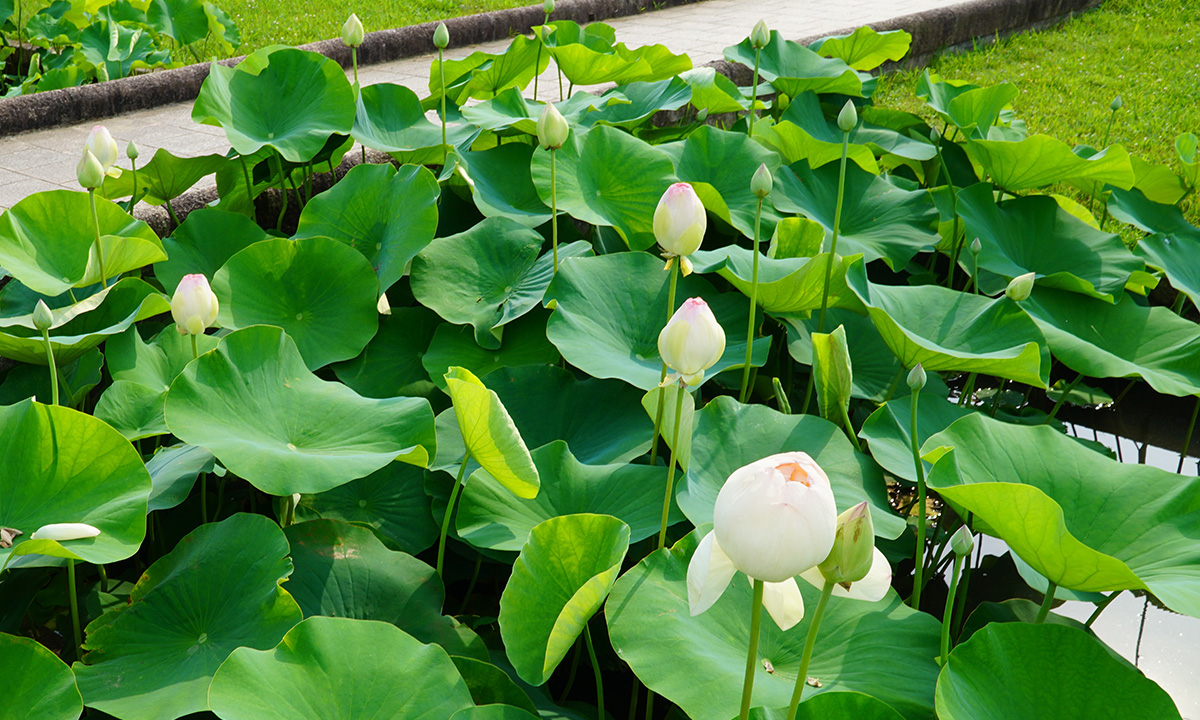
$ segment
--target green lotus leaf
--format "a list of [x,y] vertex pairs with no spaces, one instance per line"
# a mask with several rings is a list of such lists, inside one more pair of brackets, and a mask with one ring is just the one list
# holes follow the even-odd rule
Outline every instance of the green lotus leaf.
[[281,49],[267,56],[267,66],[257,74],[235,71],[228,82],[230,121],[222,124],[230,143],[239,154],[249,155],[264,147],[272,147],[286,160],[296,163],[306,163],[319,153],[332,134],[349,135],[355,118],[354,92],[342,69],[336,62],[317,53],[293,49]]
[[[777,150],[787,165],[803,159],[807,160],[809,167],[815,169],[831,162],[840,162],[844,135],[835,123],[830,123],[825,117],[816,94],[806,91],[793,99],[777,124],[764,128],[755,128],[762,133],[761,137]],[[878,176],[880,169],[874,155],[868,147],[856,141],[857,127],[847,145],[847,159],[856,163],[863,170]]]
[[937,680],[936,703],[938,717],[947,720],[1014,720],[1035,715],[1070,720],[1084,720],[1096,717],[1180,718],[1180,714],[1168,693],[1129,663],[1113,657],[1103,644],[1079,629],[1053,624],[993,623],[977,633],[951,653]]
[[554,483],[547,483],[533,500],[523,500],[515,497],[484,470],[477,470],[467,481],[457,515],[457,531],[460,538],[478,547],[506,551],[521,551],[534,527],[551,518],[581,513],[592,513],[616,517],[629,526],[629,541],[637,542],[658,533],[661,520],[661,506],[666,484],[667,468],[628,464],[587,465],[577,461],[563,441],[555,441],[533,451],[532,456],[540,476],[554,479]]
[[716,72],[715,68],[705,66],[692,69],[678,75],[692,88],[691,105],[699,111],[707,110],[710,115],[731,112],[740,112],[749,109],[750,101],[744,97],[735,83],[728,78]]
[[890,509],[882,474],[869,457],[856,451],[837,425],[813,415],[786,415],[761,405],[743,405],[728,396],[720,396],[696,413],[691,462],[688,472],[680,482],[676,492],[676,499],[682,511],[697,526],[711,522],[713,507],[720,489],[735,470],[764,457],[781,452],[801,451],[810,455],[829,476],[839,512],[863,501],[870,502],[876,536],[895,539],[904,530],[904,521]]
[[390,315],[380,316],[378,331],[360,354],[351,360],[335,364],[332,368],[340,380],[363,397],[382,398],[402,396],[420,396],[429,398],[434,395],[435,388],[422,364],[422,358],[431,343],[436,329],[444,324],[431,310],[418,306],[409,308],[393,308]]
[[150,161],[137,167],[136,172],[124,171],[119,178],[107,178],[99,192],[111,199],[131,196],[134,191],[134,174],[140,199],[152,205],[161,205],[185,193],[203,178],[216,172],[229,162],[224,155],[214,154],[192,157],[177,157],[164,148],[158,148]]
[[630,130],[649,121],[657,112],[676,110],[688,104],[691,98],[691,87],[679,77],[673,77],[651,82],[632,82],[620,85],[600,97],[606,103],[580,116],[579,125],[590,127],[600,123],[625,128]]
[[575,514],[550,518],[532,528],[501,597],[499,623],[506,653],[522,680],[536,686],[544,684],[586,627],[592,615],[600,608],[616,580],[629,545],[630,529],[623,521],[609,515]]
[[962,293],[937,286],[904,287],[876,285],[868,281],[862,261],[856,261],[847,271],[847,283],[867,307],[871,319],[886,343],[906,369],[921,363],[927,371],[954,370],[989,374],[1044,388],[1048,385],[1050,359],[1045,337],[1022,309],[1027,303],[1020,305],[1003,296],[996,299]]
[[[540,717],[540,713],[527,695],[505,671],[490,662],[468,657],[450,656],[466,684],[477,707],[464,709],[455,714],[454,718],[488,718],[492,720],[523,720]],[[490,706],[490,711],[477,715],[469,712],[473,710],[481,711]]]
[[571,20],[553,22],[534,30],[566,78],[574,85],[593,85],[611,82],[620,85],[641,81],[646,82],[666,79],[692,68],[691,61],[686,54],[674,55],[664,45],[651,45],[630,49],[622,43],[616,43],[613,27],[602,23],[590,23],[584,28]]
[[[820,308],[830,254],[824,253],[815,257],[759,258],[757,304],[766,312],[772,314],[806,313]],[[711,251],[699,251],[690,256],[696,272],[703,273],[716,272],[744,294],[749,296],[753,285],[753,251],[734,245],[730,245]],[[828,301],[828,308],[843,307],[862,313],[866,308],[846,284],[846,269],[854,258],[844,258],[839,256],[830,275]]]
[[[841,59],[822,57],[805,46],[787,40],[777,31],[771,31],[770,41],[762,50],[758,65],[760,77],[771,83],[777,92],[794,98],[806,91],[822,94],[831,93],[860,97],[864,95],[863,79]],[[748,37],[739,44],[725,48],[723,57],[728,61],[742,64],[750,68],[755,68],[756,51]]]
[[1004,110],[1018,94],[1016,86],[1010,83],[1002,83],[992,86],[982,87],[961,81],[947,81],[926,70],[918,80],[915,95],[924,99],[941,120],[962,130],[972,138],[986,137],[989,128],[995,125]]
[[686,472],[690,462],[696,399],[689,393],[683,392],[682,405],[679,409],[680,417],[677,440],[675,416],[677,404],[680,400],[680,385],[674,384],[668,387],[655,387],[643,396],[641,402],[648,419],[652,421],[658,417],[661,397],[662,416],[660,420],[660,437],[670,449],[681,470]]
[[83,712],[83,703],[73,674],[68,666],[44,646],[29,638],[0,633],[0,664],[10,670],[6,685],[4,706],[0,708],[0,720],[77,720]]
[[447,653],[487,657],[487,651],[479,637],[442,613],[445,591],[433,568],[408,554],[387,549],[370,529],[334,520],[315,520],[289,526],[285,529],[295,569],[284,587],[299,605],[305,617],[322,616],[386,622],[398,627],[422,642],[441,645]]
[[1174,288],[1187,294],[1194,304],[1200,304],[1200,230],[1187,221],[1178,206],[1160,204],[1150,200],[1138,190],[1124,191],[1113,189],[1107,207],[1113,217],[1152,234],[1139,240],[1133,251],[1148,264],[1163,271]]
[[86,705],[126,720],[169,720],[209,709],[208,692],[213,674],[236,648],[271,648],[302,616],[296,602],[279,585],[291,572],[287,541],[279,527],[265,516],[237,514],[221,522],[203,525],[187,535],[173,550],[150,566],[136,585],[127,603],[95,620],[87,626],[84,661],[73,666]]
[[[442,142],[442,127],[440,121],[435,123],[428,119],[416,93],[401,84],[379,83],[361,88],[352,133],[353,137],[366,147],[391,153],[414,153],[432,148],[437,150],[436,157],[440,159]],[[448,104],[447,111],[446,142],[451,147],[468,146],[479,135],[479,128],[464,122],[456,104]]]
[[[95,256],[95,230],[89,198],[86,193],[63,190],[51,190],[30,195],[19,201],[0,216],[0,267],[33,291],[48,296],[57,296],[71,289],[97,283],[99,275]],[[148,257],[162,259],[162,244],[152,229],[145,223],[132,217],[116,204],[98,197],[95,203],[99,226],[106,254],[105,274],[110,278],[142,266],[139,262]]]
[[279,326],[294,340],[309,369],[315,370],[335,361],[349,359],[358,355],[376,333],[378,326],[377,302],[379,285],[368,261],[358,252],[340,241],[323,238],[288,239],[272,238],[251,245],[230,258],[213,279],[212,288],[219,301],[218,323],[223,327],[235,330],[261,324]]
[[550,54],[543,52],[540,41],[518,34],[502,53],[494,54],[477,51],[462,59],[448,59],[441,63],[435,59],[431,66],[429,84],[430,102],[440,100],[443,94],[442,73],[445,78],[445,95],[459,107],[469,99],[486,100],[507,89],[514,88],[523,89],[548,67]]
[[537,227],[551,219],[550,208],[542,201],[533,182],[531,171],[531,161],[534,151],[534,146],[513,142],[484,150],[456,152],[457,170],[466,180],[476,206],[485,217],[503,217],[531,227]]
[[203,3],[199,0],[151,0],[146,10],[146,18],[149,25],[156,31],[169,37],[181,46],[188,45],[203,39],[209,32],[208,20]]
[[172,293],[184,275],[198,273],[212,279],[229,258],[246,247],[267,238],[266,232],[252,219],[244,215],[216,209],[202,208],[189,213],[186,218],[162,244],[169,258],[154,265],[155,276],[168,293]]
[[[102,368],[106,360],[99,350],[93,348],[72,362],[58,366],[58,385],[60,396],[59,404],[66,407],[80,407],[90,391],[103,380]],[[0,384],[0,405],[11,405],[28,397],[49,405],[53,398],[49,374],[46,368],[22,363],[10,369]]]
[[[0,477],[0,527],[20,530],[11,547],[0,548],[0,569],[14,556],[33,554],[69,558],[100,564],[123,560],[136,552],[145,536],[146,501],[151,489],[150,478],[139,456],[127,440],[100,420],[70,409],[23,400],[15,404],[0,407],[0,465],[5,471]],[[101,530],[95,538],[61,541],[30,539],[41,526],[58,523],[86,523]]]
[[887,31],[880,33],[864,25],[848,35],[838,35],[826,37],[811,44],[809,48],[823,57],[841,59],[855,70],[862,71],[873,70],[888,61],[899,61],[906,55],[911,45],[912,35],[903,30]]
[[168,447],[160,448],[145,464],[152,481],[152,489],[148,503],[148,511],[169,509],[182,503],[190,493],[198,476],[202,473],[213,472],[215,465],[215,457],[204,448],[183,444],[178,444]]
[[[657,386],[660,381],[662,362],[657,351],[657,338],[669,315],[666,304],[670,273],[662,271],[662,261],[647,253],[618,253],[590,258],[576,258],[564,262],[547,292],[547,298],[556,300],[557,306],[548,323],[547,336],[568,362],[596,378],[618,378],[644,390]],[[710,378],[724,370],[743,367],[746,350],[744,336],[732,328],[744,328],[750,311],[747,299],[736,293],[717,294],[708,281],[690,275],[679,280],[675,303],[681,304],[689,297],[704,297],[722,327],[727,328],[725,352],[717,363],[706,371],[705,378]],[[755,339],[752,365],[760,366],[765,362],[769,347],[769,338]]]
[[[889,705],[869,695],[856,692],[825,692],[806,699],[797,709],[796,720],[822,720],[833,717],[861,720],[902,720],[903,716]],[[759,707],[751,709],[750,716],[751,720],[786,720],[788,707],[772,708]]]
[[352,169],[332,188],[314,197],[304,208],[300,217],[295,239],[324,237],[341,241],[358,251],[367,259],[379,278],[380,292],[386,291],[404,275],[406,266],[433,238],[437,229],[439,188],[436,179],[428,169],[415,165],[404,165],[398,171],[389,165],[358,165]]
[[[554,256],[550,253],[539,256],[544,240],[540,234],[522,224],[506,218],[488,218],[462,233],[437,239],[413,258],[411,273],[411,287],[414,298],[451,323],[474,326],[476,343],[487,349],[499,348],[504,326],[539,305],[554,274]],[[559,260],[591,254],[591,244],[581,241],[558,248]]]
[[[555,151],[558,209],[584,222],[614,227],[631,249],[646,249],[655,243],[652,224],[654,210],[661,195],[676,179],[671,161],[662,151],[616,128],[601,125],[585,132],[572,132],[561,149]],[[547,206],[551,205],[551,172],[550,151],[539,149],[532,156],[532,177],[540,197]],[[626,168],[638,168],[633,175]]]
[[307,717],[333,718],[346,717],[395,720],[447,718],[472,704],[468,689],[446,652],[437,646],[426,645],[396,627],[376,621],[312,616],[291,629],[275,649],[259,650],[244,647],[232,653],[213,678],[210,700],[214,713],[223,720],[280,720]]
[[1054,356],[1072,369],[1089,377],[1141,377],[1159,392],[1183,397],[1200,393],[1200,368],[1195,361],[1200,349],[1200,327],[1163,307],[1145,307],[1125,293],[1113,304],[1058,290],[1036,288],[1030,298],[1021,304],[1044,335]]
[[[677,177],[682,181],[691,183],[708,212],[728,223],[748,238],[754,238],[757,200],[751,189],[751,180],[760,165],[765,165],[772,175],[776,174],[781,163],[779,156],[747,137],[744,132],[728,132],[704,125],[690,135],[686,141],[662,147],[672,156]],[[765,240],[771,236],[780,218],[770,202],[763,201],[759,238]]]
[[1122,292],[1131,274],[1144,268],[1144,263],[1132,254],[1118,235],[1102,232],[1075,218],[1051,198],[1039,196],[1017,198],[996,204],[991,184],[979,183],[957,192],[957,209],[963,219],[967,238],[979,237],[982,249],[978,256],[979,267],[999,277],[984,275],[978,279],[981,291],[988,294],[999,294],[1011,279],[1028,272],[1035,272],[1038,284],[1112,301]]
[[1000,140],[976,140],[969,143],[968,150],[997,186],[1009,192],[1034,189],[1070,180],[1088,180],[1110,184],[1123,189],[1132,188],[1135,178],[1128,154],[1122,146],[1114,145],[1088,159],[1079,157],[1063,142],[1045,135],[1035,135],[1016,142]]
[[810,338],[813,359],[812,368],[819,411],[822,417],[840,424],[844,415],[846,419],[845,425],[851,428],[848,413],[852,390],[852,367],[844,326],[838,325],[831,333],[811,333]]
[[499,350],[489,350],[482,348],[475,342],[473,330],[469,327],[443,324],[438,327],[421,361],[434,384],[443,391],[446,386],[444,376],[451,366],[462,366],[481,379],[500,368],[530,365],[548,365],[559,361],[558,351],[546,338],[546,313],[535,311],[509,324]]
[[[937,220],[937,212],[929,193],[923,190],[907,191],[883,178],[848,164],[846,171],[838,250],[841,255],[863,254],[865,263],[882,258],[892,269],[902,269],[916,253],[938,244],[939,238],[932,230]],[[813,171],[804,160],[779,170],[771,200],[780,212],[797,213],[820,223],[831,239],[837,206],[839,166],[831,163]]]
[[[678,705],[688,717],[697,720],[726,720],[737,715],[746,665],[752,586],[742,577],[735,577],[715,605],[697,617],[690,616],[686,583],[687,565],[702,534],[694,531],[669,550],[654,552],[623,576],[613,589],[605,613],[612,645],[648,688]],[[939,625],[932,617],[907,608],[893,591],[878,603],[834,597],[830,600],[817,637],[808,674],[820,681],[820,688],[805,687],[804,713],[810,698],[846,691],[868,694],[912,719],[931,717]],[[786,709],[792,695],[812,612],[799,624],[784,632],[768,617],[762,619],[752,705]],[[820,591],[800,580],[805,607],[815,608]]]
[[539,473],[521,436],[497,395],[469,371],[460,367],[451,367],[444,377],[467,453],[494,478],[517,497],[532,498],[537,496],[540,484]]
[[[892,399],[883,404],[863,422],[859,435],[868,444],[871,456],[885,470],[894,477],[916,484],[917,478],[911,443],[911,396]],[[919,448],[930,437],[943,431],[957,420],[973,412],[971,408],[960,406],[945,399],[922,391],[918,404],[917,431]],[[922,458],[925,475],[929,474],[933,466],[932,462]]]
[[276,495],[320,492],[373,473],[396,459],[423,467],[434,453],[435,445],[431,411],[427,400],[414,398],[365,399],[339,383],[322,381],[307,370],[293,340],[278,328],[258,325],[226,335],[215,349],[192,362],[174,382],[166,400],[166,420],[171,432],[185,442],[209,449],[228,469],[265,492]]
[[944,498],[973,513],[989,532],[1005,540],[1012,551],[1041,575],[1065,588],[1093,592],[1126,589],[1148,589],[1172,610],[1200,618],[1200,551],[1192,539],[1200,482],[1146,465],[1127,465],[1092,450],[1048,426],[1027,427],[1003,423],[974,412],[925,441],[921,455],[936,462],[928,481]]
[[452,716],[451,720],[536,720],[541,715],[534,715],[523,709],[505,704],[489,704],[487,705],[465,708]]
[[433,518],[429,499],[424,490],[424,469],[400,463],[390,463],[374,473],[320,493],[303,495],[296,509],[297,519],[312,520],[320,518],[342,521],[370,527],[386,546],[412,554],[418,553],[432,546],[438,537],[438,527]]

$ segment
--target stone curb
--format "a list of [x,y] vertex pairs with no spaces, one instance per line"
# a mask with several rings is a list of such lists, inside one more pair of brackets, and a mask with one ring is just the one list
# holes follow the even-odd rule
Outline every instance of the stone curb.
[[[155,107],[194,100],[209,72],[210,64],[206,62],[103,82],[0,100],[0,137],[103,118]],[[450,47],[472,46],[529,32],[543,21],[544,13],[540,5],[505,9],[444,20],[451,38]],[[382,63],[437,51],[431,40],[438,21],[367,33],[358,52],[359,66]],[[572,20],[583,23],[635,14],[651,10],[693,3],[700,0],[559,0],[552,20]],[[348,69],[351,65],[351,51],[337,38],[298,46],[304,50],[314,51],[333,59]],[[245,56],[218,61],[231,67],[241,60]]]

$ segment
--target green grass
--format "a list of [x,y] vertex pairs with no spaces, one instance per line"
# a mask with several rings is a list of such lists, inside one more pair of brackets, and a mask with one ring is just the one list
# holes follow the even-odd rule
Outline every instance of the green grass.
[[[946,79],[962,80],[985,86],[1007,81],[1014,83],[1021,94],[1012,102],[1017,116],[1025,120],[1030,134],[1045,133],[1068,143],[1100,146],[1109,120],[1111,101],[1120,94],[1125,104],[1117,116],[1110,139],[1146,160],[1180,169],[1173,143],[1179,133],[1200,131],[1200,3],[1195,0],[1109,0],[1100,7],[1045,31],[1017,35],[966,53],[939,55],[928,66]],[[876,104],[931,116],[912,91],[923,68],[889,74],[880,80]],[[1198,205],[1193,195],[1184,208],[1195,223]]]

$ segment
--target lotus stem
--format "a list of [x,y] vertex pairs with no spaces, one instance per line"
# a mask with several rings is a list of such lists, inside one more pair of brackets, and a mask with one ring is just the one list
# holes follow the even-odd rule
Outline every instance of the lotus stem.
[[97,254],[97,258],[100,276],[101,288],[107,288],[107,276],[105,270],[104,254],[103,250],[94,188],[88,188],[95,237],[94,241]]
[[1200,415],[1200,396],[1197,396],[1190,422],[1183,443],[1180,454],[1180,458],[1176,472],[1181,473],[1191,442],[1193,434],[1197,421],[1198,415]]
[[[657,457],[657,445],[661,430],[661,423],[663,418],[665,394],[660,394],[656,412],[650,452],[650,465],[654,467]],[[679,274],[679,262],[675,261],[671,264],[668,294],[667,323],[674,314],[677,283]],[[664,360],[661,367],[660,376],[660,384],[666,379],[667,367]]]
[[[535,70],[533,96],[533,100],[536,101],[538,92],[538,82],[540,78],[540,72],[537,71],[540,66],[540,57],[544,44],[541,34],[538,34],[539,44],[535,64]],[[543,26],[548,25],[550,13],[544,13],[544,17]]]
[[956,189],[952,181],[939,141],[936,147],[940,165],[945,176],[951,199],[951,209],[954,217],[952,228],[952,256],[948,274],[947,287],[953,289],[954,276],[961,250],[961,244],[958,237],[959,219],[957,212],[957,196]]
[[602,675],[601,670],[594,647],[588,624],[584,623],[584,635],[586,647],[593,667],[596,685],[597,705],[597,710],[598,720],[606,720],[607,716],[604,709],[604,697]]
[[245,156],[239,154],[239,158],[242,169],[246,187],[247,197],[252,209],[254,208],[254,199],[252,191],[252,185],[249,170],[245,160]]
[[[970,580],[972,573],[972,562],[969,556],[963,567],[953,613],[953,624],[952,631],[956,636],[960,633],[967,600],[969,592]],[[980,558],[982,554],[982,547],[976,547],[976,558]],[[970,528],[971,515],[968,511],[965,525]]]
[[557,216],[556,175],[556,149],[550,148],[551,166],[551,184],[552,206],[552,218],[551,222],[552,228],[553,274],[556,276],[558,268],[558,239]]
[[969,400],[973,394],[975,382],[978,374],[976,372],[969,373],[957,403],[960,406],[964,406]]
[[563,704],[571,690],[576,677],[581,651],[581,643],[577,640],[573,643],[574,647],[574,651],[568,675],[567,681],[559,697],[559,704]]
[[75,560],[72,558],[68,558],[67,570],[68,576],[68,581],[69,603],[71,616],[75,650],[77,659],[81,659],[82,655],[82,636],[79,615],[76,583]]
[[753,240],[753,260],[752,281],[746,347],[746,354],[739,397],[739,402],[745,404],[749,393],[749,383],[751,368],[755,319],[757,307],[757,294],[760,254],[759,250],[761,214],[763,198],[759,197],[757,203],[754,235]]
[[990,417],[995,418],[999,405],[1000,398],[1005,388],[1007,381],[1005,378],[1001,378],[1001,382],[997,389],[992,401],[990,411]]
[[49,328],[41,330],[45,347],[50,377],[51,391],[51,404],[57,406],[59,403],[59,390],[56,364],[49,336]]
[[914,562],[914,585],[910,602],[912,608],[919,610],[920,600],[924,582],[924,555],[926,540],[926,486],[923,463],[919,451],[918,426],[918,411],[919,391],[914,391],[911,396],[910,442],[918,481],[918,496],[917,501],[918,519],[916,531],[917,539]]
[[862,452],[861,444],[855,432],[846,407],[839,405],[840,417],[844,430],[858,452]]
[[443,575],[443,568],[446,542],[451,518],[453,514],[454,505],[462,485],[466,469],[470,459],[470,453],[468,449],[464,455],[456,481],[450,495],[440,531],[436,564],[436,570],[440,579]]
[[752,132],[755,121],[757,98],[757,90],[761,52],[761,48],[756,48],[754,72],[752,78],[752,102],[750,108],[749,120],[747,128],[748,137],[752,136]]
[[1045,594],[1043,602],[1035,619],[1033,624],[1042,624],[1045,620],[1049,612],[1055,598],[1055,594],[1057,589],[1057,585],[1054,581],[1049,581],[1049,585]]
[[818,332],[824,332],[824,324],[828,301],[829,288],[831,283],[832,267],[836,257],[837,244],[843,205],[845,177],[848,148],[849,133],[844,131],[839,173],[838,191],[836,203],[834,224],[832,230],[831,249],[823,286],[822,302],[818,319]]
[[1073,381],[1063,390],[1061,395],[1052,408],[1052,409],[1042,424],[1049,424],[1054,418],[1059,410],[1070,394],[1080,382],[1083,378],[1083,373],[1079,373]]
[[138,189],[137,176],[136,159],[131,158],[132,188],[132,192],[129,209],[131,215],[134,207],[138,201],[137,191]]
[[447,89],[445,83],[443,52],[442,48],[438,48],[438,53],[439,75],[441,86],[441,117],[442,133],[443,167],[447,159],[448,151],[446,147],[447,142],[446,121],[447,123],[446,102]]
[[288,199],[284,176],[284,172],[282,162],[282,156],[277,152],[272,156],[279,178],[279,188],[281,195],[281,208],[277,218],[277,230],[282,231],[282,224],[288,205]]
[[950,646],[950,631],[954,610],[956,596],[963,564],[963,556],[955,555],[942,624],[940,654],[940,665],[944,667],[948,657]]
[[764,581],[754,578],[753,585],[753,598],[752,602],[750,634],[740,713],[739,720],[748,720],[754,679],[757,663],[757,652],[760,632],[762,603],[764,588]]
[[[658,549],[663,549],[665,545],[669,511],[672,495],[676,463],[681,465],[684,459],[679,447],[679,437],[682,413],[682,407],[686,398],[686,390],[684,384],[680,380],[675,411],[675,422],[672,441],[672,456],[668,471],[668,475],[664,498],[658,542]],[[666,388],[660,388],[660,398],[666,395]]]
[[1118,596],[1122,594],[1121,590],[1111,592],[1102,602],[1100,602],[1085,623],[1085,627],[1090,629],[1093,624],[1101,614]]
[[[201,524],[208,523],[207,502],[207,473],[202,472],[199,474],[200,486]],[[291,501],[295,499],[289,497],[289,511],[295,512],[291,510]]]
[[807,675],[813,652],[818,631],[826,608],[834,586],[833,582],[827,580],[824,584],[819,602],[811,618],[795,686],[788,711],[787,720],[795,720],[799,703],[803,693],[803,689],[807,683]]

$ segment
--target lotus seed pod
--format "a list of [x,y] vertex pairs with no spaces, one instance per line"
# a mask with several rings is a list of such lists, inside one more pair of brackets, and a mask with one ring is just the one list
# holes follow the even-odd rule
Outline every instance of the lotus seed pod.
[[828,556],[818,566],[822,574],[828,580],[842,585],[856,582],[866,577],[872,566],[874,546],[874,535],[873,524],[867,503],[864,501],[838,515],[834,544]]
[[99,188],[103,183],[105,175],[103,166],[93,153],[88,149],[84,149],[82,157],[80,162],[77,166],[77,180],[82,187],[89,190]]
[[927,377],[926,373],[921,363],[919,363],[912,368],[907,377],[907,383],[909,387],[914,393],[919,391],[926,385]]
[[964,557],[970,554],[974,550],[975,546],[974,538],[968,527],[964,525],[959,528],[952,536],[951,541],[951,546],[954,553],[960,557]]
[[759,198],[764,198],[772,191],[773,179],[768,169],[765,164],[760,164],[759,168],[755,171],[750,183],[752,192]]
[[1123,101],[1120,95],[1117,95],[1114,99],[1110,105],[1110,109],[1114,112],[1122,108],[1123,104]]
[[445,49],[449,43],[449,34],[445,23],[440,23],[433,34],[433,44],[439,49]]
[[346,20],[341,29],[341,38],[343,42],[347,47],[356,48],[362,45],[365,33],[363,25],[356,14],[352,13]]
[[40,331],[48,330],[53,325],[53,316],[51,311],[44,301],[39,299],[32,314],[32,321],[35,328]]
[[1007,297],[1016,302],[1020,302],[1026,300],[1030,295],[1034,286],[1035,278],[1035,272],[1030,272],[1019,276],[1010,281],[1006,288],[1005,293]]
[[844,133],[848,133],[854,129],[858,121],[857,111],[852,100],[847,100],[839,114],[837,120],[838,127]]
[[761,19],[753,28],[750,36],[751,44],[755,49],[760,49],[766,46],[770,41],[770,32],[764,20]]
[[131,140],[128,144],[126,150],[126,154],[129,159],[135,160],[139,157],[140,153],[139,149],[135,142]]
[[544,149],[552,150],[561,148],[569,135],[569,124],[553,103],[547,101],[537,122],[537,135],[540,146]]

